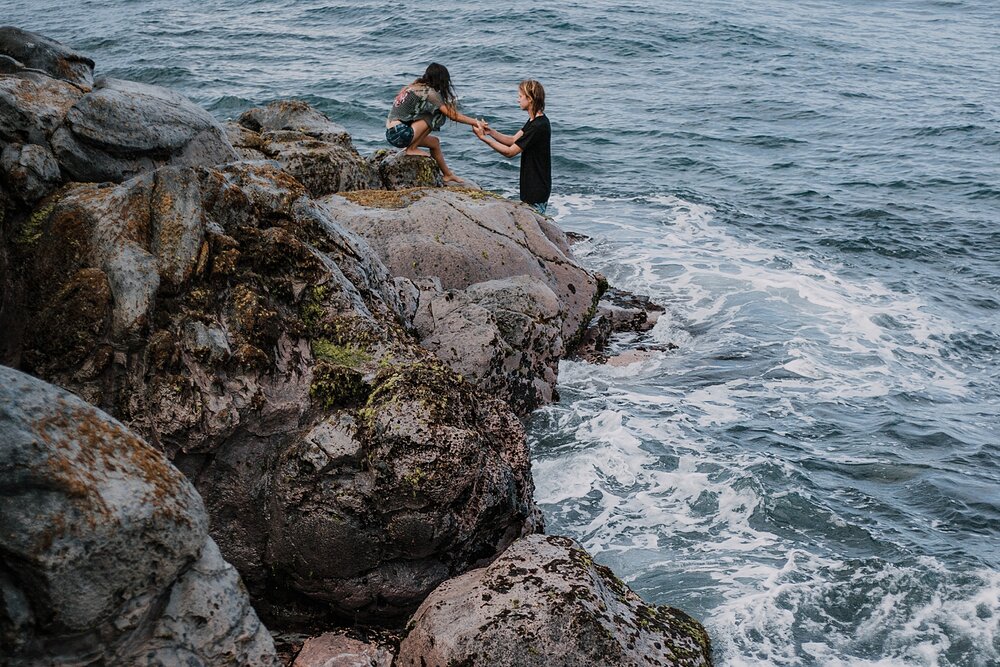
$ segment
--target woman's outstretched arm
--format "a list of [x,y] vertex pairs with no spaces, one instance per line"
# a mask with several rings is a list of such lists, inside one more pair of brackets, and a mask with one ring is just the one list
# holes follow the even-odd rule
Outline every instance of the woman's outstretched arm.
[[486,120],[479,120],[470,117],[463,114],[453,107],[446,104],[440,107],[439,110],[447,117],[453,121],[473,126],[481,122],[484,126],[487,125]]

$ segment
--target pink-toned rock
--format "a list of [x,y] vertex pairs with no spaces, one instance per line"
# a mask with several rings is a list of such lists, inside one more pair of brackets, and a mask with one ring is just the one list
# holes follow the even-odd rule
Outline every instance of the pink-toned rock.
[[598,664],[604,667],[704,667],[711,664],[709,638],[699,623],[677,609],[646,604],[607,568],[599,565],[575,542],[565,537],[533,535],[516,542],[490,565],[447,581],[429,596],[410,621],[411,630],[400,645],[396,667],[573,667]]
[[334,220],[366,238],[393,275],[417,280],[436,276],[444,289],[466,289],[473,284],[525,275],[543,281],[557,296],[562,321],[561,334],[568,345],[576,341],[590,319],[598,294],[597,279],[573,260],[565,234],[556,226],[524,205],[478,191],[448,188],[419,190],[394,198],[384,198],[384,203],[362,204],[336,194],[322,199]]
[[306,642],[291,667],[390,667],[393,660],[393,652],[388,648],[375,643],[370,643],[352,638],[343,632],[331,632],[310,639]]

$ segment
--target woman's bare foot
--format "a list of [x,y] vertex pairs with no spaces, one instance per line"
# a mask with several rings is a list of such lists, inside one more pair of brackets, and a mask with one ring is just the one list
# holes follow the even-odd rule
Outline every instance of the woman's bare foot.
[[429,151],[423,150],[419,148],[410,148],[408,147],[402,152],[406,155],[424,157],[431,157]]
[[443,176],[443,183],[449,183],[464,184],[465,182],[464,180],[458,177],[455,174],[451,173]]

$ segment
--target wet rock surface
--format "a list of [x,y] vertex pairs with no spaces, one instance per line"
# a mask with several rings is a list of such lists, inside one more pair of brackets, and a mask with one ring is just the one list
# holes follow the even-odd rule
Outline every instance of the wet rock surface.
[[0,367],[0,467],[5,491],[0,496],[0,534],[4,535],[0,558],[0,656],[4,665],[85,664],[200,664],[269,665],[276,661],[271,637],[257,619],[236,572],[222,558],[207,532],[208,520],[200,498],[188,480],[159,453],[108,416],[65,391],[6,367]]
[[629,334],[642,334],[651,330],[665,310],[645,296],[637,295],[609,286],[603,293],[594,314],[582,336],[580,343],[573,351],[573,355],[592,363],[608,363],[612,365],[625,365],[648,357],[656,353],[674,349],[674,345],[658,343],[646,340],[642,336],[631,335],[630,340],[619,346],[625,349],[612,350],[611,343],[614,338],[624,339]]
[[564,537],[536,535],[517,541],[490,565],[447,581],[434,591],[411,619],[409,635],[400,644],[397,666],[518,666],[573,667],[581,665],[623,666],[628,665],[697,666],[710,664],[710,641],[699,623],[674,608],[647,605],[606,568],[597,564],[576,542]]

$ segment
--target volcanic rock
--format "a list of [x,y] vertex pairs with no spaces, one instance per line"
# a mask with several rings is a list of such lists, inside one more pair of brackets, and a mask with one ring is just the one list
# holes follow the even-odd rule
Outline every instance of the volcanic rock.
[[523,430],[508,405],[482,395],[408,336],[397,284],[364,239],[339,226],[296,180],[266,163],[239,163],[220,169],[165,167],[113,187],[83,184],[63,188],[17,230],[18,246],[21,336],[3,342],[27,369],[70,389],[129,424],[169,454],[203,494],[222,554],[239,569],[261,613],[279,626],[336,617],[396,623],[442,580],[490,558],[516,537],[539,528]]

